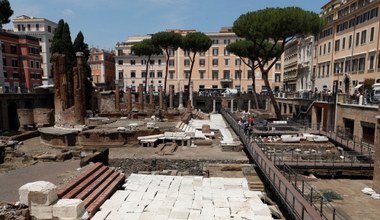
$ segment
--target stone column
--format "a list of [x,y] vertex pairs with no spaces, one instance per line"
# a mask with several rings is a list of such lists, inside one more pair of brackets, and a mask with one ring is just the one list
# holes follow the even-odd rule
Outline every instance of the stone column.
[[194,105],[193,100],[193,84],[194,83],[190,82],[189,94],[190,98],[190,105],[192,109]]
[[154,111],[155,107],[154,90],[153,92],[154,87],[152,86],[150,86],[149,89],[149,94],[150,98],[149,96],[150,106],[151,110]]
[[139,93],[139,109],[140,111],[144,111],[144,91],[143,93],[144,89],[143,84],[139,84],[139,89],[138,87]]
[[76,53],[77,59],[77,65],[75,69],[74,70],[74,109],[75,119],[76,123],[80,124],[84,124],[84,117],[86,113],[85,105],[84,86],[83,65],[83,54],[82,52],[78,52]]
[[248,108],[247,112],[249,112],[251,108],[251,100],[248,100]]
[[230,102],[231,106],[231,112],[235,111],[234,110],[234,99],[231,99],[231,104]]
[[178,109],[183,109],[184,108],[183,103],[183,93],[181,90],[179,93],[179,102]]
[[162,109],[163,109],[163,93],[161,84],[158,88],[159,96],[159,108]]
[[132,111],[132,89],[133,88],[129,87],[127,89],[127,109],[128,113],[131,113]]
[[376,121],[377,121],[376,125],[375,136],[375,141],[374,145],[375,149],[374,148],[375,153],[374,157],[376,158],[374,161],[373,181],[373,185],[372,188],[377,192],[375,193],[380,193],[380,151],[380,109],[378,109],[378,113],[379,115],[376,116]]
[[120,112],[120,93],[118,85],[117,85],[115,89],[115,110],[116,112]]
[[169,85],[169,108],[172,109],[173,109],[173,103],[174,89],[174,85]]
[[213,111],[211,112],[216,113],[216,101],[217,100],[213,99]]
[[69,105],[68,98],[68,91],[66,71],[66,60],[64,55],[58,54],[54,54],[52,58],[53,63],[54,77],[54,94],[55,116],[55,124],[57,125],[61,124],[62,119],[63,115],[63,111],[67,109]]

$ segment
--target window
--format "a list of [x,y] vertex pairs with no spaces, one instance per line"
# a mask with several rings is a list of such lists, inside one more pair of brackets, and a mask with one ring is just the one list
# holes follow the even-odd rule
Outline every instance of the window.
[[329,42],[328,45],[328,53],[330,53],[331,49],[331,42]]
[[326,44],[322,45],[324,46],[323,53],[324,54],[326,54]]
[[370,55],[369,60],[369,64],[368,68],[369,70],[373,70],[374,68],[374,60],[375,56],[374,55]]
[[157,73],[157,77],[160,78],[162,78],[162,74],[163,75],[162,71],[158,71]]
[[239,70],[235,70],[235,79],[241,79],[241,71]]
[[174,79],[174,76],[175,72],[173,71],[169,71],[169,77],[170,79]]
[[186,70],[185,72],[184,70],[184,77],[185,79],[189,79],[190,72]]
[[230,52],[226,49],[224,49],[224,54],[225,56],[229,56],[230,54]]
[[218,40],[217,39],[213,39],[215,40],[212,40],[212,44],[219,44]]
[[253,78],[252,71],[253,70],[248,70],[247,74],[248,78],[248,79],[252,79]]
[[213,59],[212,61],[212,65],[215,66],[219,65],[218,64],[218,59]]
[[203,66],[201,67],[205,66],[205,59],[199,59],[199,66]]
[[204,55],[205,57],[205,52],[199,52],[199,56],[203,57]]
[[366,42],[366,32],[368,31],[364,30],[363,30],[361,34],[361,44],[365,44]]
[[224,39],[224,44],[226,45],[230,44],[230,39]]
[[158,59],[158,65],[161,65],[161,59]]
[[143,71],[141,73],[141,78],[145,78],[146,77],[146,73],[147,72]]
[[229,59],[224,59],[224,64],[225,66],[229,66]]
[[224,70],[223,73],[223,79],[229,80],[230,78],[230,71],[228,70]]
[[346,49],[345,48],[346,39],[345,36],[342,40],[342,50]]
[[275,70],[281,70],[281,63],[276,63],[275,66]]
[[135,71],[132,71],[130,72],[131,78],[136,78],[136,72]]
[[174,59],[170,59],[169,62],[169,66],[174,66],[175,64],[175,63]]
[[358,70],[358,61],[359,60],[355,59],[353,60],[352,61],[352,71],[355,72]]
[[217,70],[213,70],[212,73],[212,80],[218,80],[218,71]]
[[39,31],[39,24],[36,24],[36,30]]
[[201,70],[200,72],[199,70],[199,75],[200,79],[204,79],[205,71]]
[[374,27],[372,27],[370,33],[370,42],[373,42],[374,40],[374,29],[375,31]]
[[150,78],[154,78],[155,76],[155,72],[154,71],[150,71],[149,74],[149,75]]
[[170,49],[169,52],[169,56],[172,57],[174,56],[174,53],[173,49]]
[[12,67],[18,67],[18,60],[12,60]]
[[340,49],[340,40],[336,40],[335,43],[335,51],[339,51]]
[[281,80],[281,74],[277,73],[275,75],[275,82],[280,82]]
[[155,64],[155,60],[153,59],[154,60],[150,60],[150,65],[154,65]]
[[31,61],[30,63],[30,67],[33,68],[34,68],[34,61]]
[[365,67],[365,59],[366,58],[363,57],[359,58],[358,63],[358,71],[364,71]]
[[50,34],[51,30],[51,26],[48,26],[48,31]]
[[360,39],[360,33],[357,33],[356,36],[356,41],[355,46],[358,46],[359,44],[359,39],[360,41],[359,37]]
[[239,58],[235,59],[235,64],[236,66],[240,66],[241,64],[241,60],[242,59]]
[[131,65],[135,65],[135,60],[131,60],[130,63]]
[[38,62],[36,62],[36,68],[40,68],[40,63]]
[[349,72],[350,72],[351,61],[350,60],[346,60],[345,65],[345,69],[344,67],[345,70],[344,71],[348,73]]
[[190,66],[190,60],[189,59],[185,59],[184,62],[184,66]]
[[348,48],[350,49],[352,46],[352,35],[349,36]]
[[123,60],[118,60],[118,64],[121,65],[123,65]]
[[11,45],[11,53],[13,54],[17,54],[17,46],[13,45]]
[[213,48],[212,51],[212,55],[214,56],[218,56],[218,48]]
[[118,56],[122,56],[123,55],[123,51],[119,49],[117,53]]
[[119,70],[118,75],[119,75],[119,79],[123,79],[124,78],[123,74],[123,70]]
[[30,31],[31,29],[31,25],[29,24],[27,24],[27,30]]

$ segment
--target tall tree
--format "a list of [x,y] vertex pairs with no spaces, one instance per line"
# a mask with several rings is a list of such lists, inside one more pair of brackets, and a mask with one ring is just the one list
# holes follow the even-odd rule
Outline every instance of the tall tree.
[[142,56],[146,56],[147,58],[145,76],[145,78],[144,90],[147,94],[148,71],[151,58],[154,55],[158,55],[162,53],[162,49],[152,43],[151,39],[144,39],[144,40],[140,42],[133,45],[131,49],[134,54],[141,57]]
[[211,39],[206,35],[204,33],[198,32],[192,32],[183,37],[181,47],[185,52],[186,50],[189,59],[191,63],[188,81],[187,99],[187,103],[189,106],[190,102],[190,89],[192,76],[192,72],[195,61],[196,54],[199,53],[205,52],[211,47],[212,43]]
[[306,11],[297,7],[288,7],[284,8],[267,8],[265,9],[247,13],[240,16],[233,24],[233,30],[237,36],[244,38],[249,41],[253,42],[254,46],[253,53],[255,56],[254,60],[257,62],[258,67],[262,73],[262,77],[264,81],[265,85],[268,89],[269,95],[275,111],[277,118],[281,119],[282,118],[280,110],[277,104],[268,80],[268,74],[270,70],[280,58],[285,48],[286,43],[300,36],[304,36],[308,34],[317,34],[323,28],[323,21],[317,13]]
[[10,20],[9,18],[13,15],[13,11],[8,0],[0,0],[0,30],[2,29],[2,25],[10,22]]
[[[226,49],[232,53],[239,57],[242,62],[251,69],[252,73],[252,86],[256,109],[260,108],[259,107],[257,93],[255,83],[256,85],[255,78],[255,71],[258,67],[258,65],[255,65],[255,59],[254,61],[255,56],[253,53],[254,49],[254,45],[253,42],[245,40],[240,40],[227,45]],[[246,58],[251,62],[247,62],[245,58]],[[241,71],[240,74],[240,80],[241,78]]]
[[85,99],[86,109],[90,109],[91,104],[92,94],[94,90],[91,80],[92,75],[91,73],[91,69],[87,61],[89,60],[90,55],[90,51],[87,43],[85,43],[83,33],[80,31],[77,35],[74,41],[73,48],[75,53],[80,52],[84,53],[83,54],[83,61],[84,59],[83,66],[83,71],[85,87]]
[[[151,40],[153,44],[158,46],[159,47],[165,52],[166,56],[166,67],[165,71],[164,88],[164,95],[166,96],[167,79],[168,73],[170,54],[171,49],[173,52],[178,49],[178,48],[181,44],[182,40],[182,36],[178,33],[172,32],[171,32],[164,31],[153,34]],[[164,99],[165,101],[165,105],[166,103],[166,99]]]

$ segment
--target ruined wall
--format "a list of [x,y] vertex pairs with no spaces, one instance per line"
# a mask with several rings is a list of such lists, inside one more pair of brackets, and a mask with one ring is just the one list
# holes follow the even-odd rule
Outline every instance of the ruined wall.
[[176,170],[182,172],[188,171],[190,175],[203,175],[206,169],[209,164],[249,164],[249,160],[203,160],[192,160],[170,159],[144,159],[138,158],[140,159],[109,159],[110,166],[115,167],[119,167],[127,174],[136,173],[139,171],[153,171],[172,170]]

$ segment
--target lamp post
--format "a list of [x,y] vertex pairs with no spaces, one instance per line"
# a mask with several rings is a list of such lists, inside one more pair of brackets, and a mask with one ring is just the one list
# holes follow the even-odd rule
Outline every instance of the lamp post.
[[343,71],[343,66],[345,63],[345,59],[344,62],[342,66],[338,67],[338,76],[335,87],[335,105],[334,126],[334,132],[338,133],[337,132],[337,116],[338,110],[337,112],[338,100],[339,84],[339,76],[341,71]]
[[238,67],[239,79],[239,94],[243,93],[242,92],[242,87],[241,83],[242,79],[241,71],[240,67],[241,69],[241,62],[240,64],[241,60],[240,60]]

